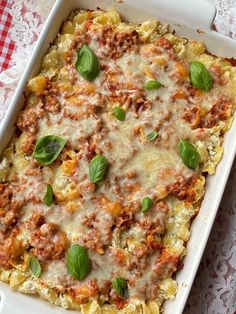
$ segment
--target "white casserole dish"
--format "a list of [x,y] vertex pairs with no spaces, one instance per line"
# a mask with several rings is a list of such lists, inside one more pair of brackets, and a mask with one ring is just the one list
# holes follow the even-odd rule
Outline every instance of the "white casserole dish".
[[[148,19],[158,18],[163,22],[169,23],[176,33],[187,38],[199,40],[205,42],[209,52],[222,57],[226,57],[230,58],[236,56],[236,42],[217,33],[211,29],[211,24],[215,16],[215,8],[208,2],[204,0],[195,1],[193,0],[125,0],[122,2],[111,0],[57,0],[50,14],[36,46],[35,50],[18,86],[16,92],[10,105],[4,120],[0,127],[0,151],[7,145],[13,133],[16,117],[24,102],[24,98],[23,94],[26,82],[39,71],[40,60],[57,34],[63,20],[67,18],[70,11],[80,8],[84,8],[95,9],[99,7],[103,9],[109,9],[114,8],[120,13],[123,19],[133,22],[142,22]],[[224,149],[224,156],[217,168],[216,175],[208,178],[207,183],[207,191],[199,213],[192,225],[191,230],[191,236],[188,246],[188,252],[184,262],[184,268],[177,275],[177,280],[179,284],[178,293],[174,302],[166,302],[165,307],[165,314],[180,314],[183,310],[200,261],[221,199],[234,158],[236,150],[236,118],[231,129],[225,136]],[[0,286],[0,313],[5,314],[10,314],[16,312],[19,314],[32,314],[45,314],[68,313],[66,310],[54,307],[42,300],[11,291],[9,287],[1,283]],[[72,311],[69,313],[76,313]]]

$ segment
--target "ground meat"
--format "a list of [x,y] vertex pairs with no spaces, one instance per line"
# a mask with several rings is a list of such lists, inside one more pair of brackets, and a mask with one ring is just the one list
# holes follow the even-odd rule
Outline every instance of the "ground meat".
[[165,226],[166,214],[168,211],[168,205],[163,202],[159,202],[149,211],[147,212],[145,216],[141,218],[139,224],[142,230],[144,230],[148,235],[157,234],[163,234],[165,230]]
[[[136,51],[138,51],[138,46],[140,41],[138,32],[132,29],[128,29],[128,30],[122,32],[114,31],[111,26],[105,26],[100,29],[96,29],[96,33],[97,39],[99,43],[103,48],[101,50],[101,54],[100,58],[107,58],[116,59],[120,57],[126,52],[130,52],[131,50]],[[94,37],[94,29],[89,36]],[[100,31],[99,35],[97,35],[99,31]]]
[[80,304],[84,304],[88,302],[90,298],[94,297],[94,296],[98,295],[99,291],[98,284],[97,286],[97,281],[94,279],[90,280],[87,280],[89,281],[85,284],[83,284],[77,288],[73,288],[71,292],[72,292],[73,296]]
[[42,103],[44,107],[44,110],[47,112],[55,114],[59,112],[60,112],[61,106],[57,98],[57,97],[59,94],[59,89],[55,82],[51,81],[50,80],[47,76],[46,79],[46,86],[44,90],[37,96],[41,96]]
[[[146,258],[150,253],[150,249],[145,245],[147,244],[140,244],[140,245],[136,247],[133,253],[133,255],[135,255],[137,257],[138,261],[139,264],[140,262],[141,259],[143,264],[144,262],[146,266]],[[144,266],[143,268],[145,268]],[[140,265],[139,266],[140,268]]]
[[159,257],[155,266],[155,273],[158,275],[159,279],[170,277],[177,269],[178,261],[179,260],[178,256],[172,255],[164,249],[163,248],[161,256]]
[[131,179],[136,177],[137,175],[137,171],[136,171],[133,169],[129,170],[128,170],[126,174],[127,179]]
[[118,295],[113,288],[110,293],[109,303],[112,304],[113,304],[118,308],[116,309],[121,309],[128,305],[128,299],[123,298]]
[[84,217],[81,221],[81,223],[88,227],[88,228],[92,228],[93,227],[93,223],[96,217],[96,213],[94,212],[93,212],[89,214]]
[[[60,229],[58,225],[51,223],[44,223],[34,231],[31,236],[30,242],[30,246],[33,247],[32,254],[42,261],[52,260],[56,260],[60,259],[64,256],[66,251],[68,247],[68,241],[65,233]],[[38,223],[40,223],[40,217]]]
[[104,253],[104,249],[103,248],[104,244],[100,239],[100,232],[96,229],[92,229],[87,232],[86,233],[81,240],[82,240],[82,244],[87,248],[91,250],[94,250],[103,254]]
[[32,153],[34,149],[36,140],[36,136],[30,134],[25,138],[27,139],[23,142],[21,147],[24,153],[28,155],[32,154]]
[[98,252],[102,254],[105,252],[103,250],[106,246],[110,245],[112,238],[112,234],[113,218],[111,214],[102,210],[98,212],[92,212],[87,215],[86,215],[81,219],[81,223],[85,225],[88,229],[88,230],[81,238],[82,243],[83,241],[83,245],[90,249],[96,250]]
[[23,208],[22,210],[23,204],[23,202],[19,201],[13,201],[9,207],[6,211],[2,211],[0,208],[0,222],[5,226],[3,227],[7,228],[16,224],[23,213]]
[[167,38],[163,37],[161,37],[157,42],[158,45],[166,49],[168,49],[172,48],[173,45],[172,44]]
[[89,180],[85,180],[85,181],[77,185],[78,189],[78,190],[81,196],[82,195],[84,198],[87,194],[91,193],[90,194],[94,192],[96,189],[96,185],[92,182]]
[[157,218],[155,222],[150,221],[146,220],[140,223],[140,227],[144,230],[149,234],[162,234],[164,231],[163,225],[160,222],[158,218]]
[[221,66],[213,65],[215,66],[211,66],[209,70],[210,70],[210,71],[213,76],[213,78],[214,82],[220,85],[224,85],[226,83],[226,79],[223,74],[224,74]]
[[183,118],[186,122],[190,123],[192,129],[198,128],[200,123],[201,123],[202,110],[201,109],[199,106],[194,106],[185,109],[185,113],[183,117]]
[[[74,121],[82,120],[84,119],[88,119],[92,117],[97,120],[96,126],[94,131],[98,132],[101,128],[101,123],[99,119],[96,115],[97,110],[98,112],[99,107],[88,103],[84,102],[82,107],[82,100],[81,103],[81,110],[77,112],[74,112],[67,108],[64,108],[63,114],[65,118],[68,118]],[[85,135],[81,135],[80,138],[87,138],[83,136]],[[86,107],[86,111],[85,109]]]
[[41,167],[37,165],[39,164],[33,164],[32,162],[32,168],[30,168],[26,170],[25,171],[25,175],[27,176],[31,176],[35,177],[40,175],[41,173],[42,175],[42,168],[39,168]]
[[83,29],[78,29],[74,31],[76,32],[75,33],[72,42],[71,42],[69,50],[65,53],[66,60],[69,64],[70,63],[74,62],[74,51],[75,49],[78,50],[84,45],[82,44],[89,44],[90,40],[90,38],[87,33],[85,33]]
[[104,296],[107,296],[108,295],[111,288],[112,283],[111,282],[110,280],[100,280],[102,281],[98,283],[99,285],[100,294]]
[[157,298],[159,290],[159,286],[158,285],[157,280],[153,280],[153,282],[138,282],[136,295],[133,296],[135,297],[147,300],[153,299]]
[[37,106],[33,107],[29,107],[27,108],[19,114],[19,119],[18,117],[17,125],[22,132],[26,132],[29,134],[35,135],[37,133],[38,129],[38,119],[39,119],[43,116],[45,112],[43,107],[43,103],[40,102]]
[[88,148],[88,154],[87,152],[86,156],[88,160],[89,161],[93,160],[92,159],[96,154],[96,145],[97,144],[93,143],[89,145]]
[[55,114],[60,112],[61,106],[56,96],[57,95],[50,94],[52,95],[49,95],[45,96],[44,100],[45,108],[46,112],[49,112]]
[[132,105],[134,105],[130,108],[133,108],[135,112],[139,115],[141,112],[152,108],[152,102],[151,100],[147,100],[142,92],[141,94],[140,92],[140,96],[135,100],[137,101],[134,101]]
[[176,101],[185,99],[186,100],[188,99],[188,95],[187,94],[184,90],[178,89],[171,95],[171,100],[175,101],[176,103]]
[[152,234],[148,234],[150,235],[147,235],[146,244],[151,250],[157,250],[162,249],[163,246],[159,238]]
[[23,213],[23,206],[24,202],[22,201],[17,201],[13,200],[13,194],[11,186],[7,184],[0,183],[0,192],[1,196],[0,201],[0,223],[2,224],[1,229],[4,230],[16,224]]
[[126,230],[130,228],[134,223],[135,218],[134,217],[133,213],[130,211],[124,211],[120,216],[116,217],[115,223],[116,227],[123,229],[121,230]]
[[171,193],[177,197],[178,199],[183,200],[189,202],[194,202],[196,194],[194,187],[195,181],[196,183],[197,177],[195,176],[193,176],[187,179],[181,176],[180,175],[177,179],[176,183],[172,184],[167,187],[168,192]]
[[26,227],[28,230],[33,231],[38,228],[45,223],[45,217],[39,212],[35,212],[31,215],[30,219],[25,222]]
[[11,198],[13,194],[12,190],[8,184],[0,183],[0,196],[1,194],[0,203],[0,208],[3,208],[9,205],[10,205],[11,199]]
[[194,98],[197,97],[195,98],[200,98],[198,97],[202,96],[202,91],[196,88],[191,85],[190,85],[186,87],[188,88],[187,89],[188,95]]
[[220,98],[214,103],[212,107],[201,120],[200,125],[200,127],[205,128],[211,128],[215,126],[219,121],[223,121],[227,119],[231,114],[232,106],[232,102],[229,100],[222,98]]
[[37,116],[35,112],[31,107],[30,109],[26,110],[21,113],[20,114],[17,122],[17,126],[19,127],[22,132],[28,132],[32,134],[34,134],[37,132],[38,128],[37,120]]
[[[136,117],[138,118],[141,114],[144,111],[152,108],[153,104],[152,100],[146,99],[145,92],[143,91],[139,91],[135,91],[131,93],[121,91],[118,96],[117,96],[115,92],[110,96],[106,99],[108,106],[112,103],[116,103],[127,108],[127,109],[132,111],[134,112]],[[115,83],[108,81],[106,81],[106,83],[111,92],[116,89],[120,89],[119,88],[123,89],[123,88],[116,85],[119,83]]]
[[11,262],[12,263],[17,261],[17,260],[23,252],[24,249],[21,241],[16,239],[12,236],[7,236],[0,232],[0,266],[4,268],[12,268]]
[[115,261],[114,262],[119,264],[123,266],[126,261],[126,257],[125,252],[124,250],[119,248],[109,247],[109,255],[113,258],[111,259]]

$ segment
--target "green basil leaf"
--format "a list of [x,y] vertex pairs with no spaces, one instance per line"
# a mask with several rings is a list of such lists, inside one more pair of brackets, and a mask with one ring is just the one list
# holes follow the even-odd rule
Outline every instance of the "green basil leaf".
[[94,183],[99,183],[103,181],[107,168],[108,164],[106,159],[104,156],[100,155],[96,155],[91,161],[89,167],[89,176],[90,180]]
[[128,288],[127,281],[125,279],[118,277],[112,281],[112,286],[114,290],[115,290],[117,294],[123,298],[128,298]]
[[142,206],[142,212],[146,212],[153,206],[153,202],[151,198],[149,197],[144,197],[141,204]]
[[124,121],[126,117],[126,113],[125,112],[122,108],[117,106],[118,107],[115,107],[112,109],[112,113],[118,120],[123,121]]
[[91,265],[86,249],[78,244],[74,244],[68,251],[66,259],[66,263],[68,272],[76,279],[78,280],[82,280],[88,275],[91,270]]
[[190,64],[190,79],[192,83],[193,86],[199,89],[207,92],[211,89],[212,85],[212,77],[211,75],[203,63],[196,61],[192,61]]
[[199,154],[194,146],[189,142],[185,140],[181,139],[178,145],[180,157],[182,158],[182,160],[186,166],[192,169],[196,169],[197,166],[200,158]]
[[151,80],[147,82],[145,86],[145,88],[149,90],[158,89],[162,87],[163,86],[159,81],[155,80]]
[[157,131],[155,130],[153,131],[147,135],[147,140],[149,141],[153,141],[158,135]]
[[100,70],[100,67],[98,58],[88,46],[84,44],[77,54],[77,60],[75,66],[76,66],[76,70],[80,73],[85,80],[90,81],[94,80],[99,74]]
[[35,276],[39,278],[41,274],[42,271],[41,268],[39,261],[33,256],[30,257],[29,266],[32,272]]
[[48,206],[50,206],[54,201],[54,195],[52,187],[49,183],[47,186],[47,189],[46,194],[44,198],[44,203]]
[[48,135],[38,139],[35,146],[33,154],[34,159],[36,159],[40,164],[44,165],[48,165],[52,163],[52,162],[56,160],[60,153],[63,149],[66,143],[66,140],[58,136],[52,135]]

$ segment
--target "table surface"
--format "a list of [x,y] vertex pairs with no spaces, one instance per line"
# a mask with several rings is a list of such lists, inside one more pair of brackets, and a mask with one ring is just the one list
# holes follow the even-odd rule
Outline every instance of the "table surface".
[[[236,314],[236,195],[235,191],[236,183],[236,163],[234,163],[220,207],[203,257],[193,286],[185,309],[184,314]],[[55,0],[0,0],[0,123],[3,118],[17,84],[26,64],[29,59],[34,45],[53,4]],[[218,31],[236,40],[236,0],[208,0],[214,3],[217,8],[217,15],[215,21],[215,26]]]

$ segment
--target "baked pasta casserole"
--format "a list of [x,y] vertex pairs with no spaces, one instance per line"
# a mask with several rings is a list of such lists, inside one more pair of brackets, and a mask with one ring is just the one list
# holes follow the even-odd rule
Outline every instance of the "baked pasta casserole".
[[133,313],[157,314],[162,312],[164,300],[174,298],[177,291],[177,284],[173,276],[177,270],[182,268],[192,220],[198,213],[204,193],[206,175],[214,173],[223,152],[222,143],[224,134],[231,126],[236,101],[236,68],[229,61],[209,55],[203,43],[180,38],[170,31],[167,25],[161,25],[156,19],[139,24],[123,23],[117,11],[83,10],[72,13],[43,59],[39,74],[28,82],[25,108],[18,116],[16,131],[9,145],[1,155],[0,176],[0,279],[20,292],[37,295],[53,304],[81,312],[98,314]]

